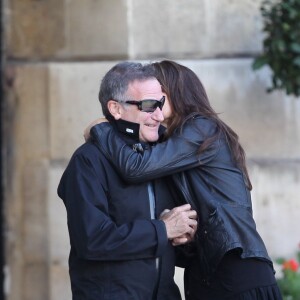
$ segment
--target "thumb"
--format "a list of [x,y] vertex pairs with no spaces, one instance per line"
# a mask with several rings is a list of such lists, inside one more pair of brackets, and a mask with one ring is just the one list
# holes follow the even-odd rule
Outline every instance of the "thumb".
[[160,218],[161,218],[169,212],[171,211],[168,209],[164,209],[162,213],[160,214]]

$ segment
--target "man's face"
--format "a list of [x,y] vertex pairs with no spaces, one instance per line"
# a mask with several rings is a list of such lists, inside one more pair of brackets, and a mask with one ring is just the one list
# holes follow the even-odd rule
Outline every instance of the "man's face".
[[[158,140],[159,136],[158,131],[160,124],[164,119],[162,112],[158,107],[153,113],[151,113],[140,111],[136,105],[130,105],[126,104],[121,110],[121,119],[131,122],[137,123],[140,125],[139,136],[140,141],[147,142],[154,142]],[[157,80],[153,78],[154,79],[148,79],[144,81],[135,81],[130,84],[129,85],[127,93],[128,97],[128,100],[139,100],[149,99],[160,100],[163,95],[160,84]]]

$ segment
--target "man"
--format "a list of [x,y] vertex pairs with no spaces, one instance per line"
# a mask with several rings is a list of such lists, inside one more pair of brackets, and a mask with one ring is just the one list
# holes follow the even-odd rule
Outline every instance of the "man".
[[[179,291],[173,279],[175,262],[174,251],[171,241],[176,245],[182,235],[194,235],[196,211],[191,211],[188,204],[163,213],[161,219],[157,219],[164,210],[174,207],[173,201],[165,185],[162,180],[134,185],[125,183],[109,162],[92,141],[88,141],[74,153],[58,187],[58,194],[63,200],[67,210],[71,248],[69,262],[73,300],[129,299],[144,300],[152,299],[171,300],[181,299]],[[140,65],[139,63],[119,63],[109,71],[102,80],[99,97],[104,115],[116,128],[122,138],[137,151],[141,151],[150,143],[156,142],[160,136],[158,132],[163,116],[161,110],[164,100],[159,82],[154,78],[151,68]]]

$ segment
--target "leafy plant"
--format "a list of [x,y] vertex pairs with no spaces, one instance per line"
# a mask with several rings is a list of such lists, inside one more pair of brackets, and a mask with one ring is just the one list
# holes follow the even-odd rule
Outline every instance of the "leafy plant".
[[272,87],[268,88],[268,92],[278,89],[285,90],[288,95],[300,96],[300,0],[288,0],[274,1],[266,0],[262,2],[261,9],[261,13],[263,17],[264,25],[265,38],[263,42],[263,53],[255,59],[252,66],[255,71],[265,65],[269,65],[272,71]]
[[282,258],[276,260],[281,265],[282,269],[282,277],[278,279],[277,280],[278,284],[283,296],[283,300],[299,300],[300,298],[300,275],[299,271],[300,253],[300,244],[298,250],[297,255],[297,259],[294,259],[286,260]]

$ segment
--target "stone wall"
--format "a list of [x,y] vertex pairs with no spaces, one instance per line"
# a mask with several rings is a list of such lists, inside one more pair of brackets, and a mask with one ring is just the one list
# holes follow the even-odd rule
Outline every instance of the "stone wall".
[[108,1],[102,0],[54,0],[50,1],[6,0],[6,17],[9,23],[7,27],[8,53],[10,58],[21,59],[28,61],[51,60],[96,60],[125,58],[136,59],[147,59],[162,56],[177,58],[192,58],[217,57],[247,55],[257,53],[261,47],[261,21],[259,11],[260,0],[243,0],[239,1],[229,0],[162,0],[112,0]]
[[[252,179],[254,212],[258,228],[266,243],[272,257],[283,255],[293,255],[299,242],[300,184],[300,101],[286,96],[280,92],[266,94],[270,74],[267,68],[255,73],[251,69],[252,57],[261,50],[261,21],[258,9],[261,1],[201,0],[168,0],[164,1],[126,0],[98,1],[62,0],[48,1],[6,0],[5,5],[6,54],[4,120],[4,174],[5,198],[6,288],[7,300],[71,300],[67,263],[69,247],[65,209],[56,194],[57,184],[72,153],[83,142],[82,131],[90,121],[101,115],[101,111],[97,96],[100,80],[107,70],[121,59],[129,59],[149,61],[165,57],[174,59],[194,70],[204,83],[214,108],[221,113],[221,117],[236,130],[247,153],[250,174]],[[177,280],[182,287],[181,273],[178,269]]]

